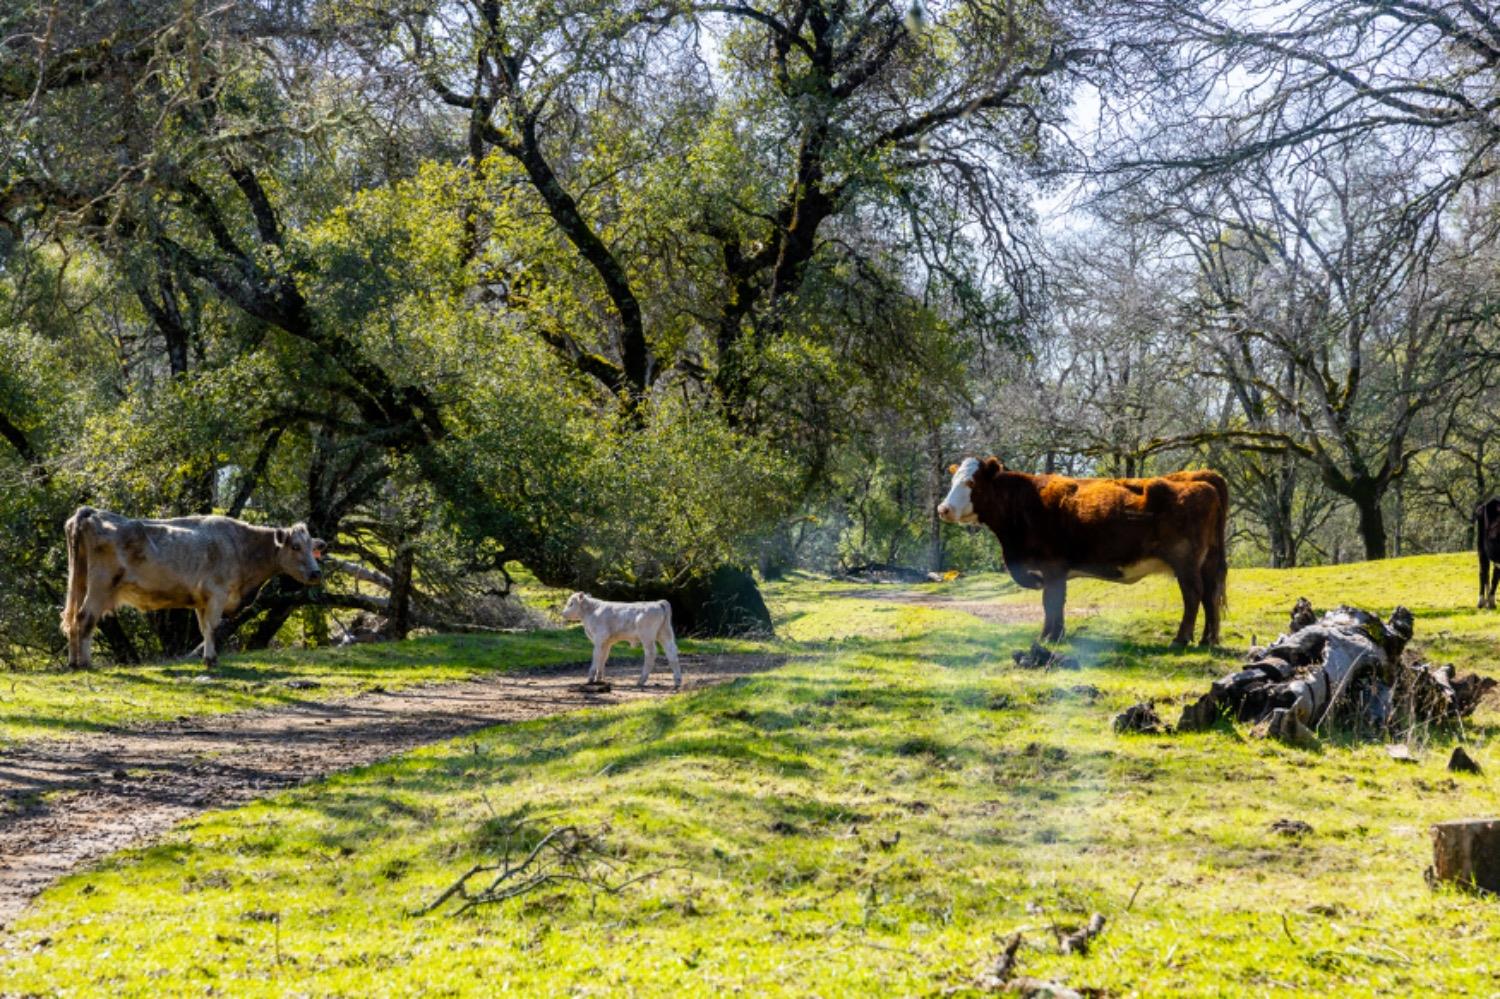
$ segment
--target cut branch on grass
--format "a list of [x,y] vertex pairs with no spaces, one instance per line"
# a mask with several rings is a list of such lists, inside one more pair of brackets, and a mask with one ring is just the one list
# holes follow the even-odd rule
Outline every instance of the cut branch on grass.
[[[594,895],[619,893],[631,886],[654,878],[675,868],[660,868],[611,883],[610,875],[618,873],[617,858],[610,854],[599,836],[571,825],[553,828],[540,837],[518,862],[512,862],[513,850],[518,848],[517,839],[528,823],[518,822],[507,834],[500,863],[482,863],[474,865],[427,905],[410,913],[414,916],[430,915],[455,898],[461,902],[450,914],[456,916],[478,906],[497,904],[553,884],[582,884]],[[483,887],[473,888],[477,878]]]

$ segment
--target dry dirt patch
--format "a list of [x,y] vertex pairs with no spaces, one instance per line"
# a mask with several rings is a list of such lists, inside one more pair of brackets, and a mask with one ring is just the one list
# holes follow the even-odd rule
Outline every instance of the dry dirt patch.
[[900,589],[869,588],[848,593],[847,597],[898,603],[908,605],[964,612],[991,622],[1003,624],[1040,623],[1043,617],[1040,600],[1023,603],[1001,603],[989,601],[965,600],[916,591]]
[[[315,693],[295,707],[197,719],[66,740],[22,744],[0,754],[0,928],[22,911],[29,900],[54,881],[93,860],[157,836],[182,819],[205,810],[239,804],[274,791],[492,725],[547,716],[584,708],[666,697],[673,693],[669,670],[660,669],[646,688],[637,688],[629,659],[612,662],[613,691],[595,694],[581,689],[588,664],[568,664],[456,683],[418,685],[393,692],[377,690],[346,700],[319,702]],[[684,692],[781,666],[784,655],[683,655]]]

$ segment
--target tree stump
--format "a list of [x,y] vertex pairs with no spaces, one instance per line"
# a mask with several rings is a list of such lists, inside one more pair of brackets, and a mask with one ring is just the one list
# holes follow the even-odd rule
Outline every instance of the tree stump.
[[1434,861],[1430,873],[1434,882],[1450,882],[1465,887],[1500,893],[1500,819],[1469,819],[1439,823],[1432,826]]

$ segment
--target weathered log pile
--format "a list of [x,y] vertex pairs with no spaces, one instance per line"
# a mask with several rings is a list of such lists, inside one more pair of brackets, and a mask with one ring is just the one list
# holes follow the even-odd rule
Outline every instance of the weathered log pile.
[[1313,743],[1320,731],[1336,730],[1360,737],[1404,739],[1431,726],[1454,722],[1468,716],[1497,681],[1474,674],[1457,677],[1453,665],[1435,666],[1406,649],[1414,630],[1413,615],[1400,606],[1384,621],[1365,611],[1345,606],[1319,616],[1304,598],[1294,608],[1288,632],[1265,647],[1251,649],[1243,669],[1215,681],[1207,693],[1183,709],[1176,731],[1206,730],[1224,715],[1255,726],[1263,734],[1296,743]]

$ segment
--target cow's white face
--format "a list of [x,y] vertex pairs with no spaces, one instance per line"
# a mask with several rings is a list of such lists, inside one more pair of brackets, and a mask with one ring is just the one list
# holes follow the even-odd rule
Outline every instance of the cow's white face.
[[978,458],[968,457],[954,468],[949,492],[937,508],[938,517],[945,522],[959,524],[975,524],[978,520],[972,504],[972,490],[980,465]]
[[561,617],[568,621],[581,621],[583,617],[583,602],[586,596],[581,592],[574,592],[567,600],[561,612]]
[[278,564],[281,570],[305,585],[311,586],[320,583],[322,576],[322,570],[319,561],[324,548],[322,540],[311,536],[305,524],[299,523],[290,528],[279,528],[275,530]]

